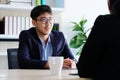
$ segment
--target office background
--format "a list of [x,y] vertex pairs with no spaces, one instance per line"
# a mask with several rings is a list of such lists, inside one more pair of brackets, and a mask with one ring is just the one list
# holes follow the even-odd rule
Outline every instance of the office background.
[[[74,24],[70,23],[74,21],[79,22],[83,16],[87,19],[87,22],[85,26],[88,27],[86,28],[92,27],[93,24],[97,16],[100,15],[109,13],[108,11],[107,4],[107,0],[89,0],[91,1],[87,0],[64,0],[64,10],[61,12],[53,15],[55,18],[55,22],[56,22],[60,24],[60,31],[62,31],[66,37],[66,38],[68,42],[68,44],[70,40],[74,34],[73,32],[72,34],[72,27],[73,25]],[[8,69],[7,55],[6,51],[7,53],[6,49],[9,48],[17,48],[18,46],[18,41],[0,41],[0,62],[1,64],[0,69]],[[13,14],[12,12],[6,11],[5,13],[1,14],[0,15],[0,16],[7,15],[12,15],[16,14],[17,15],[30,16],[28,15],[29,13],[30,12],[26,13],[17,13],[17,12]],[[75,50],[72,49],[73,53],[75,53]],[[2,19],[1,16],[0,19]],[[0,0],[3,1],[5,0]]]

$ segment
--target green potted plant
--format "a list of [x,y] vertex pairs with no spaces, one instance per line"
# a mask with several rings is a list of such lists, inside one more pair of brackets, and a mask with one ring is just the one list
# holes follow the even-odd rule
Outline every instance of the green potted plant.
[[75,22],[71,22],[74,24],[73,30],[71,30],[76,32],[76,33],[72,38],[70,41],[69,46],[70,44],[70,47],[78,50],[76,54],[76,55],[80,56],[80,54],[85,43],[87,39],[87,35],[85,34],[91,29],[89,28],[90,29],[85,29],[85,27],[84,26],[87,21],[88,20],[84,18],[83,17],[79,23]]

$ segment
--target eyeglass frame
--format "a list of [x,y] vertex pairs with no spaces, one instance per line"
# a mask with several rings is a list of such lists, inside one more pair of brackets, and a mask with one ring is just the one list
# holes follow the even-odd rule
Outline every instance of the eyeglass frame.
[[36,19],[36,21],[39,21],[43,23],[44,24],[48,23],[49,20],[49,23],[54,23],[54,21],[55,21],[53,17],[49,17],[49,19],[45,17],[41,17],[40,19]]

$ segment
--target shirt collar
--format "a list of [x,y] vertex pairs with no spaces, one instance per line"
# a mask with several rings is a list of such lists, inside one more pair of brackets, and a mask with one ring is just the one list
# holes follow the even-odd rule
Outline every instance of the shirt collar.
[[[50,37],[49,35],[48,40],[46,45],[48,45],[51,41]],[[43,45],[45,45],[45,42],[43,41],[44,40],[39,37],[40,40]]]

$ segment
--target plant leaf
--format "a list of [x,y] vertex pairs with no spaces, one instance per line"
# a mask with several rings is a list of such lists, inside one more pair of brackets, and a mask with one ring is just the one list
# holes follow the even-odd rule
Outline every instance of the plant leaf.
[[72,22],[74,25],[73,31],[81,31],[82,30],[81,26],[77,23],[76,22]]
[[83,18],[79,23],[84,30],[84,26],[87,21],[88,20]]
[[79,55],[80,57],[84,44],[82,44],[79,48],[78,53],[77,51],[76,55]]
[[80,35],[77,35],[75,36],[71,39],[69,45],[70,43],[70,47],[75,48],[79,48],[83,43],[83,39],[78,36]]
[[78,50],[77,52],[76,55],[80,55],[82,50],[83,46],[85,43],[87,39],[86,33],[92,28],[85,30],[85,27],[84,26],[87,21],[87,19],[82,18],[82,19],[79,23],[75,22],[72,22],[74,25],[73,31],[77,31],[74,37],[71,39],[69,44],[71,48],[79,49]]

